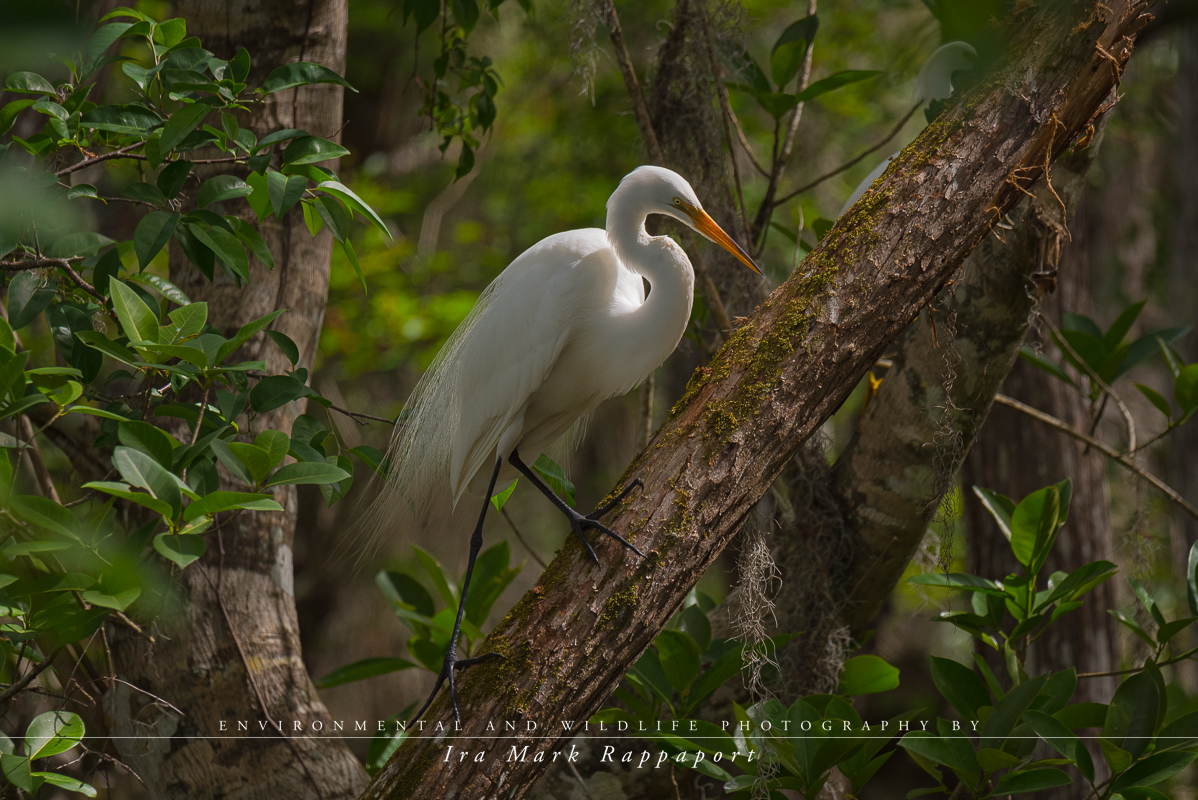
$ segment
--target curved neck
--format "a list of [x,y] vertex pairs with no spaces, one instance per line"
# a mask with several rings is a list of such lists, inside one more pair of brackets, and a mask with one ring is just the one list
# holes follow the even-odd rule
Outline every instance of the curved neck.
[[692,266],[684,250],[668,236],[650,236],[644,227],[649,209],[642,204],[623,202],[617,190],[609,203],[606,229],[608,240],[624,267],[648,280],[650,292],[644,303],[629,315],[635,319],[636,336],[645,344],[647,361],[656,358],[649,370],[656,368],[675,348],[689,321],[693,301],[694,275]]

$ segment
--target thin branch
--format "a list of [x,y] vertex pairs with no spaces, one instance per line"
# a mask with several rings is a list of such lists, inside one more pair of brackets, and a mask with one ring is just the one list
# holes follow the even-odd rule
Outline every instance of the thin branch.
[[1075,361],[1085,371],[1089,378],[1093,381],[1115,401],[1125,421],[1129,437],[1128,452],[1133,453],[1137,450],[1136,439],[1137,439],[1134,420],[1129,410],[1120,397],[1089,365],[1072,347],[1052,320],[1046,314],[1039,314],[1055,335],[1057,342]]
[[0,269],[10,272],[19,272],[51,267],[65,270],[76,285],[103,303],[105,299],[96,289],[76,272],[71,264],[81,262],[83,257],[59,258],[51,258],[41,256],[30,259],[17,261],[0,261]]
[[61,505],[61,499],[50,475],[36,441],[37,434],[34,430],[31,422],[26,414],[20,416],[21,434],[26,443],[22,449],[26,452],[44,496],[56,503]]
[[504,507],[499,510],[501,514],[511,528],[519,541],[538,564],[540,564],[543,570],[548,568],[546,563],[538,556],[536,552],[523,537],[520,531]]
[[0,695],[0,706],[8,702],[14,696],[26,687],[42,672],[49,667],[52,663],[63,651],[64,647],[60,646],[32,667],[27,674],[6,688]]
[[138,158],[145,159],[145,156],[130,156],[128,152],[144,145],[145,141],[138,142],[108,153],[96,156],[91,156],[75,164],[65,168],[55,173],[57,177],[61,177],[104,161],[121,158]]
[[783,197],[774,201],[774,205],[779,205],[811,189],[825,181],[849,169],[871,154],[880,149],[893,139],[922,105],[917,104],[908,111],[884,138],[846,163],[802,186]]
[[1189,503],[1178,493],[1154,475],[1144,469],[1131,458],[1097,439],[1074,429],[1066,423],[1048,414],[1005,395],[995,394],[995,401],[1020,411],[1060,431],[1073,438],[1099,450],[1156,487],[1191,516],[1198,520],[1198,508]]
[[368,421],[372,421],[395,425],[396,420],[376,416],[360,412],[351,411],[335,405],[328,405],[329,409],[348,416],[360,425],[366,425]]
[[[1078,678],[1110,677],[1143,671],[1144,667],[1142,666],[1138,668],[1130,668],[1121,670],[1095,673],[1083,673],[1075,675]],[[1157,666],[1167,666],[1189,658],[1193,654],[1198,653],[1198,647],[1188,651],[1163,662],[1159,662]]]
[[742,225],[741,236],[743,241],[748,241],[749,224],[738,160],[735,154],[729,126],[735,126],[739,134],[742,146],[755,167],[764,175],[766,174],[756,159],[748,144],[740,125],[730,105],[724,80],[725,74],[722,66],[715,54],[706,13],[702,13],[700,17],[703,32],[706,53],[713,75],[722,111],[722,119],[725,138],[728,143]]

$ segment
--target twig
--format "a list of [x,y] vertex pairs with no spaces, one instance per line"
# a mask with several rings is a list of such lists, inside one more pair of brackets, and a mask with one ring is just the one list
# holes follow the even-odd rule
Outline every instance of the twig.
[[49,473],[36,441],[36,434],[29,419],[26,415],[21,415],[20,421],[22,437],[26,440],[26,445],[22,449],[26,452],[44,496],[61,505],[61,499]]
[[1156,487],[1191,516],[1198,520],[1198,510],[1174,490],[1155,476],[1138,465],[1133,459],[1098,440],[1080,431],[1074,429],[1066,423],[1048,414],[1005,395],[996,394],[994,401],[1020,411],[1066,434],[1099,450]]
[[[86,158],[82,161],[58,171],[55,173],[57,177],[61,177],[104,161],[120,158],[133,157],[128,155],[130,151],[144,145],[146,141],[141,141],[102,155]],[[146,159],[145,155],[139,158]]]
[[105,298],[90,284],[75,271],[71,264],[84,260],[80,257],[62,258],[39,257],[20,261],[0,261],[0,269],[10,272],[28,271],[51,267],[63,269],[67,272],[73,282],[81,288],[103,303]]
[[572,762],[567,759],[567,765],[579,784],[586,796],[590,800],[596,800],[595,796],[591,792],[583,779]]
[[738,160],[735,156],[729,125],[735,126],[740,136],[742,146],[759,172],[766,174],[757,161],[748,144],[740,125],[731,107],[724,82],[725,76],[723,68],[715,54],[706,13],[700,15],[706,52],[712,71],[722,111],[722,119],[725,138],[728,142],[742,226],[741,239],[748,242],[749,224]]
[[548,568],[546,563],[538,556],[536,552],[523,537],[520,531],[504,507],[500,509],[500,513],[509,525],[519,541],[538,564],[540,564],[543,570]]
[[394,425],[396,424],[396,420],[376,416],[360,412],[351,411],[335,405],[329,405],[328,408],[338,412],[349,417],[359,424],[363,426],[368,423],[362,420],[374,421]]
[[[199,434],[208,404],[208,399],[210,388],[208,384],[205,384],[201,401],[200,408],[190,444],[190,446],[194,446],[198,440]],[[186,484],[189,466],[183,469],[181,476],[182,481]]]
[[895,125],[885,138],[881,140],[846,163],[802,186],[774,202],[775,205],[779,205],[804,192],[808,191],[821,183],[850,168],[871,154],[882,148],[896,136],[921,106],[917,104]]
[[14,696],[26,687],[58,657],[65,648],[60,646],[32,667],[27,674],[6,688],[0,695],[0,705],[8,702]]
[[[1094,673],[1083,673],[1075,675],[1078,678],[1108,677],[1143,671],[1144,667],[1142,666],[1138,668],[1131,668],[1114,671]],[[1157,666],[1165,666],[1173,664],[1186,659],[1198,651],[1198,647],[1188,651],[1163,662],[1159,662]]]

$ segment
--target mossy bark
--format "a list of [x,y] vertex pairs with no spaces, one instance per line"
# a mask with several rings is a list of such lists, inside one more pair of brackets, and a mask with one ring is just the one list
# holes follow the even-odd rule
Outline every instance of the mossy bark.
[[[1029,4],[1009,22],[1021,45],[988,78],[951,107],[894,161],[882,178],[829,233],[803,264],[730,339],[624,476],[622,485],[639,476],[646,485],[611,516],[609,525],[650,554],[644,561],[605,541],[596,547],[604,566],[589,564],[580,545],[567,545],[536,586],[500,623],[482,648],[520,655],[470,669],[460,677],[461,730],[454,729],[446,697],[439,698],[418,730],[377,776],[365,796],[378,798],[521,797],[550,761],[509,760],[510,748],[553,751],[570,739],[561,722],[587,719],[661,628],[810,434],[835,410],[884,350],[956,271],[970,251],[1095,116],[1125,64],[1151,2],[1130,0],[1119,3],[1077,2]],[[489,721],[501,729],[503,720],[521,720],[516,738],[486,740]],[[611,597],[630,598],[612,614]]]

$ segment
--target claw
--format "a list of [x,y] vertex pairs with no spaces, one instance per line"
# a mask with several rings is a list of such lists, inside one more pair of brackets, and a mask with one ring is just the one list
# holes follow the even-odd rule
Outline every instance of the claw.
[[457,700],[456,683],[454,677],[454,671],[478,664],[497,659],[507,658],[501,654],[493,652],[469,659],[459,659],[452,648],[445,653],[442,668],[432,691],[422,707],[408,724],[413,724],[420,719],[436,697],[443,684],[448,681],[451,701],[453,709],[455,724],[460,724],[460,717]]

